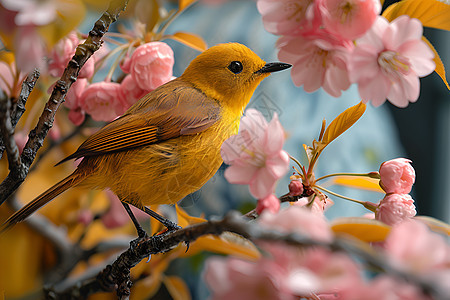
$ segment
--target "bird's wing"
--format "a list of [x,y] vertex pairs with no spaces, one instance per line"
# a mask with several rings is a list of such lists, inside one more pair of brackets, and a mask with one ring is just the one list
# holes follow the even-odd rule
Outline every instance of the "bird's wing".
[[124,115],[108,124],[90,137],[79,147],[77,151],[60,162],[83,157],[99,155],[113,152],[124,151],[157,143],[181,136],[199,133],[209,128],[219,119],[220,107],[214,100],[209,98],[195,88],[188,86],[174,86],[168,93],[157,89],[142,99],[127,111]]

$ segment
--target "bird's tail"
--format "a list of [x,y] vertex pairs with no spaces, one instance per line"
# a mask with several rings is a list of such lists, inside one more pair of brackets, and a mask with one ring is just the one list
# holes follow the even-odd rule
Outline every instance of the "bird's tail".
[[85,178],[80,174],[75,172],[73,173],[54,185],[36,198],[27,204],[22,208],[9,217],[0,227],[0,233],[2,233],[28,217],[33,213],[46,204],[65,191],[69,188],[76,185],[81,182]]

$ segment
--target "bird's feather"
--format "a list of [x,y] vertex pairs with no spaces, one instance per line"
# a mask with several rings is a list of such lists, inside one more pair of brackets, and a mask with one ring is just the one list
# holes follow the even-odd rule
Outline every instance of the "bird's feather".
[[199,90],[187,84],[182,84],[178,83],[173,85],[171,92],[167,92],[167,84],[164,91],[160,93],[158,89],[144,97],[127,111],[124,115],[110,123],[87,139],[77,150],[77,151],[60,162],[78,158],[128,150],[162,142],[183,135],[197,134],[207,129],[215,123],[220,118],[220,108],[215,100],[206,96]]

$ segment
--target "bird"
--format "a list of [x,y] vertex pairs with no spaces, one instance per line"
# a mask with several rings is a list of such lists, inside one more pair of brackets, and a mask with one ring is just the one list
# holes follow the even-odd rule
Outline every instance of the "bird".
[[89,189],[109,189],[117,195],[131,218],[140,236],[146,235],[131,211],[129,205],[135,206],[161,222],[170,230],[179,228],[176,224],[149,209],[148,205],[174,204],[189,194],[199,189],[214,175],[223,162],[220,153],[221,144],[231,136],[237,134],[241,117],[255,90],[262,80],[274,72],[290,68],[290,64],[279,62],[267,63],[245,45],[238,43],[226,43],[216,45],[206,50],[193,59],[181,76],[166,83],[145,95],[121,116],[106,125],[84,141],[74,153],[63,159],[60,163],[73,159],[81,159],[76,169],[69,175],[51,187],[8,218],[0,227],[0,231],[5,231],[26,218],[69,188],[77,186]]

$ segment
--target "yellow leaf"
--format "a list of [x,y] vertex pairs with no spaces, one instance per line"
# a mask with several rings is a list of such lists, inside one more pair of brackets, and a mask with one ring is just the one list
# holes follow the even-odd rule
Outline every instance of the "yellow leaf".
[[449,5],[437,0],[403,0],[389,6],[382,14],[387,20],[391,21],[402,15],[408,15],[412,18],[417,18],[422,22],[423,26],[446,30],[450,30],[450,5]]
[[225,232],[219,236],[211,235],[207,235],[199,238],[194,242],[190,244],[190,247],[187,253],[181,255],[181,257],[186,256],[191,256],[201,251],[207,251],[220,254],[231,255],[248,260],[256,260],[260,257],[260,253],[254,244],[248,240],[241,236],[230,232]]
[[188,46],[194,49],[202,52],[206,50],[207,49],[207,45],[205,41],[199,36],[191,33],[183,32],[178,32],[172,35],[162,37],[165,38],[169,38],[175,40]]
[[337,185],[339,185],[366,190],[383,193],[385,193],[379,185],[379,180],[377,179],[365,177],[343,176],[337,176],[332,178],[331,183]]
[[438,54],[436,50],[433,46],[429,40],[424,37],[422,37],[422,41],[423,40],[427,43],[430,48],[434,53],[435,56],[434,59],[433,59],[436,65],[435,71],[441,78],[444,82],[448,89],[450,90],[450,87],[446,79],[446,75],[445,70],[443,63]]
[[427,216],[415,216],[414,219],[416,219],[424,223],[432,230],[436,232],[445,234],[450,236],[450,225],[437,219]]
[[52,22],[46,25],[42,26],[38,28],[39,33],[43,36],[46,42],[48,47],[51,49],[60,39],[64,37],[78,26],[83,19],[85,15],[86,10],[84,4],[79,0],[59,0],[56,2],[57,8],[57,15],[56,19]]
[[332,121],[325,131],[322,141],[323,144],[327,145],[348,129],[364,114],[366,107],[364,103],[360,102],[360,103],[347,109]]
[[380,0],[381,6],[383,6],[385,1],[384,0]]
[[12,52],[4,51],[0,51],[0,61],[2,61],[6,63],[7,65],[11,65],[14,61],[15,60],[14,55]]
[[346,217],[342,218],[339,218],[331,222],[331,228],[334,233],[338,235],[343,234],[351,235],[356,238],[365,242],[380,242],[385,240],[390,231],[390,226],[376,220],[360,217]]
[[138,280],[133,284],[130,297],[131,300],[148,299],[152,299],[155,294],[157,293],[160,288],[162,276],[161,272],[156,274],[152,274],[144,277]]
[[186,284],[181,278],[174,276],[166,276],[163,281],[173,300],[188,300],[192,299],[190,294],[189,289]]
[[188,7],[190,5],[197,1],[195,0],[179,0],[179,11],[181,11]]

